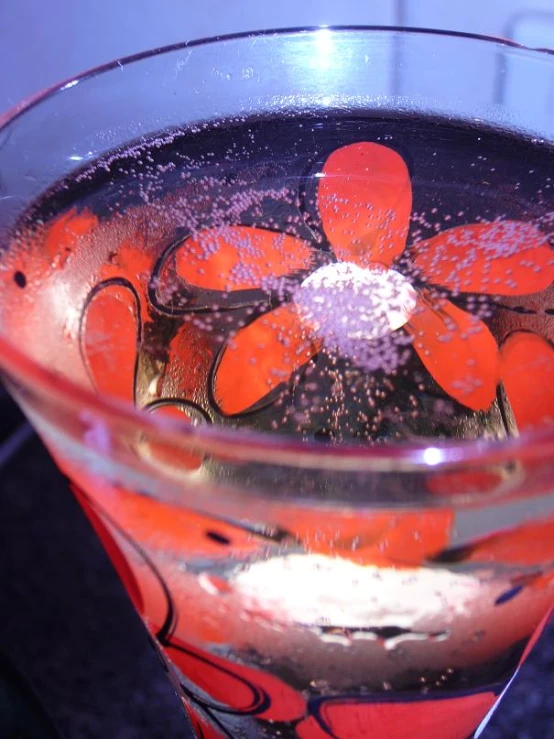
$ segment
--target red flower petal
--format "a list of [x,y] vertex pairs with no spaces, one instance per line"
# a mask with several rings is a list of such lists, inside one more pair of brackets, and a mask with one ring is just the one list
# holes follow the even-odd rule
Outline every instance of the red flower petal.
[[140,336],[140,312],[137,295],[128,287],[112,282],[100,287],[90,298],[84,312],[80,338],[82,354],[96,387],[99,392],[117,396],[132,401],[134,400],[135,367]]
[[147,291],[155,261],[155,253],[154,249],[147,250],[141,234],[137,232],[133,237],[119,243],[115,249],[110,261],[103,264],[100,273],[103,280],[117,279],[124,279],[130,283],[136,291],[144,308],[148,303]]
[[486,410],[495,399],[499,373],[499,354],[496,342],[486,325],[476,317],[461,310],[446,300],[431,303],[426,295],[424,295],[406,327],[413,339],[413,345],[422,362],[435,380],[446,393],[462,404],[473,410]]
[[[129,565],[139,588],[143,616],[154,635],[161,630],[172,634],[174,628],[187,637],[201,642],[222,643],[235,643],[240,626],[235,619],[237,602],[233,597],[232,585],[222,576],[214,574],[205,577],[201,586],[196,573],[183,570],[183,563],[198,559],[224,562],[267,557],[270,550],[278,550],[279,545],[266,536],[260,535],[243,526],[153,499],[119,487],[111,486],[84,474],[73,464],[59,456],[56,461],[64,473],[83,489],[102,518]],[[219,594],[215,600],[213,593],[205,593],[204,584],[215,588]],[[196,603],[195,608],[190,608],[191,599]],[[185,614],[186,618],[179,619],[179,614]]]
[[44,242],[44,250],[49,260],[50,264],[60,268],[78,244],[81,238],[91,233],[98,223],[98,218],[87,211],[78,212],[73,208],[57,218],[47,226]]
[[480,722],[497,700],[497,696],[490,691],[460,697],[436,698],[415,697],[411,700],[388,702],[367,698],[335,698],[323,699],[318,706],[317,715],[309,717],[299,724],[296,730],[300,739],[360,739],[364,737],[375,739],[403,739],[408,736],[412,739],[426,739],[433,737],[444,739],[467,739],[478,726]]
[[464,562],[476,562],[497,563],[503,566],[512,565],[518,567],[543,565],[552,561],[554,553],[554,520],[547,521],[535,521],[520,526],[511,530],[504,530],[486,537],[470,545],[470,548]]
[[473,469],[475,470],[459,470],[447,472],[440,472],[429,475],[426,484],[429,491],[434,495],[440,496],[461,495],[466,495],[474,493],[489,493],[502,484],[505,478],[501,471],[485,470]]
[[543,337],[527,332],[516,332],[511,334],[501,348],[501,374],[504,387],[519,429],[523,430],[537,426],[547,421],[554,421],[554,348]]
[[[187,470],[190,471],[198,469],[201,465],[203,460],[203,455],[196,453],[185,446],[179,447],[178,446],[150,439],[140,444],[140,449],[145,452],[148,458],[171,471]],[[191,416],[187,413],[186,406],[172,405],[160,405],[149,411],[159,415],[166,416],[185,423],[192,423]]]
[[224,349],[214,377],[214,395],[216,402],[223,413],[231,415],[247,410],[276,388],[289,380],[291,373],[298,369],[317,353],[318,347],[316,341],[309,338],[294,305],[288,303],[258,318],[244,328],[239,330]]
[[554,253],[549,246],[547,237],[533,224],[515,221],[496,221],[491,223],[462,226],[447,230],[428,240],[414,244],[412,248],[415,255],[414,264],[425,280],[453,291],[506,295],[525,295],[545,290],[554,280]]
[[[169,504],[119,488],[110,490],[102,499],[103,507],[107,514],[114,518],[135,541],[148,543],[150,549],[156,549],[158,545],[168,554],[184,560],[194,558],[226,559],[251,554],[261,554],[267,551],[267,539],[257,536],[250,531],[222,520]],[[152,532],[158,532],[162,539],[153,537]]]
[[338,148],[326,160],[318,184],[318,207],[324,231],[339,260],[353,262],[364,268],[377,262],[387,267],[404,251],[412,203],[411,183],[407,167],[401,156],[392,149],[375,143],[362,142]]
[[178,249],[175,257],[177,274],[190,284],[198,288],[228,292],[235,290],[263,287],[265,281],[284,276],[310,267],[313,251],[308,243],[291,235],[245,226],[223,226],[200,232],[197,236],[186,239]]
[[423,515],[416,512],[374,512],[368,515],[361,513],[339,513],[322,510],[297,509],[292,517],[289,511],[283,511],[282,516],[274,516],[272,522],[295,535],[307,551],[336,556],[362,564],[412,567],[420,564],[447,546],[455,514],[449,509],[430,510]]
[[219,707],[231,708],[235,714],[250,715],[275,721],[289,721],[299,718],[304,714],[306,705],[301,695],[285,683],[273,676],[255,669],[212,655],[186,643],[173,639],[166,649],[170,658],[189,680],[214,699],[214,703],[208,700],[204,702]]
[[[0,283],[3,291],[12,290],[17,294],[20,302],[23,297],[33,301],[37,292],[41,295],[45,285],[45,280],[59,272],[82,240],[87,246],[91,239],[86,238],[92,234],[98,223],[98,218],[87,211],[78,212],[73,208],[35,230],[30,230],[18,238],[5,259],[7,269],[0,272]],[[25,289],[23,291],[15,279],[18,272],[18,278],[24,280]]]
[[[49,317],[55,313],[53,296],[59,296],[61,291],[73,294],[74,278],[66,273],[64,267],[71,257],[80,250],[81,241],[85,253],[94,241],[92,235],[98,222],[96,217],[87,211],[79,212],[74,208],[41,226],[24,231],[16,237],[2,258],[3,268],[0,272],[0,289],[2,293],[1,321],[3,332],[7,338],[23,347],[37,361],[51,363],[52,346],[56,345],[66,374],[71,375],[76,382],[86,382],[86,376],[79,357],[75,355],[74,335],[70,329],[61,329],[59,311],[53,325],[49,325]],[[58,343],[61,339],[65,347]]]

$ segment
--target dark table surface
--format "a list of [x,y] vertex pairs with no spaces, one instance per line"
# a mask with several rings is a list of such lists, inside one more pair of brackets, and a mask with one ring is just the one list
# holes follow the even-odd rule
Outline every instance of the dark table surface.
[[[39,440],[0,388],[0,593],[0,656],[5,655],[25,674],[58,727],[63,739],[178,739],[190,737],[176,697],[136,615],[114,571],[85,518]],[[554,625],[549,626],[486,730],[484,739],[547,739],[554,735]],[[2,732],[2,704],[0,700],[0,739],[13,739]],[[16,737],[39,739],[47,735],[30,733]],[[0,695],[1,699],[2,663],[0,659]]]

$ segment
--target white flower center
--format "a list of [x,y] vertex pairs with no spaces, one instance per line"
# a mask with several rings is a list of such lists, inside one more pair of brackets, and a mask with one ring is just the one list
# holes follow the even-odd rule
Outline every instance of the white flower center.
[[369,341],[382,338],[405,325],[413,314],[417,301],[417,294],[405,276],[394,270],[375,267],[364,269],[351,262],[340,262],[326,265],[317,269],[302,282],[294,298],[296,304],[303,319],[310,323],[329,348],[343,349],[344,342]]
[[266,610],[278,619],[310,625],[323,625],[356,628],[388,626],[392,625],[404,628],[418,628],[425,625],[435,627],[449,617],[470,613],[468,605],[483,593],[478,579],[470,576],[423,568],[399,569],[358,564],[341,558],[315,554],[290,554],[254,564],[237,574],[234,584],[236,590],[253,610]]

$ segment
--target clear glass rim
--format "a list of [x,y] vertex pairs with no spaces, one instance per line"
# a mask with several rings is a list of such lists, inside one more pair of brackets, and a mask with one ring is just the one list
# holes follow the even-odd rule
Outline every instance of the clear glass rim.
[[[131,404],[112,397],[103,397],[40,365],[0,334],[0,362],[17,384],[23,381],[40,388],[43,393],[120,423],[132,424],[137,429],[174,443],[188,441],[190,445],[206,453],[230,454],[240,459],[313,468],[357,471],[442,468],[462,464],[492,464],[515,459],[525,460],[542,459],[554,455],[554,425],[539,430],[527,431],[516,437],[500,440],[441,440],[423,439],[418,442],[362,447],[358,445],[346,444],[334,447],[315,442],[300,442],[282,435],[224,428],[208,425],[194,427],[184,422],[145,413]],[[243,32],[198,39],[156,48],[118,59],[91,69],[41,91],[21,102],[0,116],[0,131],[43,101],[90,78],[120,67],[178,50],[255,37],[285,37],[301,33],[312,34],[324,28],[332,32],[385,35],[402,35],[466,39],[550,57],[554,64],[554,50],[545,48],[531,48],[508,39],[463,32],[434,29],[388,26],[323,25]]]

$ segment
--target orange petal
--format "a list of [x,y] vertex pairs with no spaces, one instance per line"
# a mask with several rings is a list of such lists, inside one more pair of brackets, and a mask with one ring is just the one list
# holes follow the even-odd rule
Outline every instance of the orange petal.
[[134,236],[118,244],[110,261],[102,265],[100,274],[103,280],[123,278],[131,284],[136,291],[143,306],[148,304],[147,292],[155,261],[155,254],[154,250],[147,251],[140,234]]
[[458,308],[446,300],[429,304],[428,297],[424,296],[406,327],[413,340],[413,346],[428,371],[445,392],[460,403],[475,411],[487,409],[495,399],[499,373],[499,354],[496,342],[486,325],[476,317]]
[[[2,269],[0,273],[0,290],[2,294],[1,324],[4,335],[24,347],[37,360],[43,360],[52,352],[56,327],[47,326],[49,317],[53,314],[53,296],[57,294],[59,300],[60,285],[65,285],[71,294],[74,277],[64,275],[64,267],[73,254],[79,251],[81,242],[85,251],[93,242],[91,235],[97,224],[97,218],[87,211],[72,209],[43,225],[36,227],[30,226],[14,237],[14,241],[2,257]],[[72,374],[78,382],[82,377],[82,366],[75,366],[74,348],[70,331],[65,331],[61,340],[70,345],[64,358],[66,374]],[[65,353],[59,349],[58,354]]]
[[412,248],[415,255],[414,264],[426,280],[457,292],[472,292],[503,295],[525,295],[545,290],[554,280],[554,253],[549,246],[547,237],[533,224],[515,221],[496,221],[491,223],[462,226],[447,230],[428,240],[414,244]]
[[554,349],[549,342],[538,335],[526,332],[516,332],[511,334],[501,348],[501,375],[506,393],[519,429],[524,430],[541,424],[547,421],[554,422]]
[[235,414],[247,410],[279,386],[289,380],[291,373],[298,369],[318,352],[317,342],[309,337],[294,306],[289,304],[280,307],[269,313],[262,315],[244,328],[239,330],[224,349],[213,379],[213,389],[215,401],[224,414]]
[[287,234],[243,226],[225,226],[202,231],[197,236],[186,239],[176,251],[175,260],[177,274],[190,284],[198,288],[228,292],[229,291],[263,287],[265,282],[308,268],[311,262],[313,251],[307,242]]
[[362,564],[414,567],[431,558],[448,544],[455,514],[449,509],[428,510],[424,515],[412,512],[385,512],[368,514],[336,513],[298,509],[292,520],[289,512],[284,512],[282,519],[275,521],[283,528],[293,533],[306,550],[347,559]]
[[135,373],[138,346],[140,341],[140,311],[137,297],[131,287],[113,281],[102,286],[93,293],[85,309],[81,326],[80,342],[82,355],[95,385],[99,392],[117,396],[132,401],[134,400]]
[[47,228],[44,241],[44,249],[50,263],[58,267],[62,266],[82,237],[91,233],[98,223],[97,217],[86,211],[79,212],[74,208],[56,218]]
[[402,158],[396,151],[376,143],[361,142],[339,148],[330,155],[326,161],[318,183],[318,208],[324,231],[339,260],[353,262],[364,268],[377,262],[388,267],[404,250],[408,230],[412,201],[411,183],[407,166]]
[[33,294],[38,289],[43,289],[45,279],[61,269],[81,240],[93,232],[98,223],[97,217],[87,211],[78,212],[73,208],[40,228],[26,232],[17,240],[4,260],[10,268],[0,273],[0,282],[3,292],[10,288],[21,295]]

